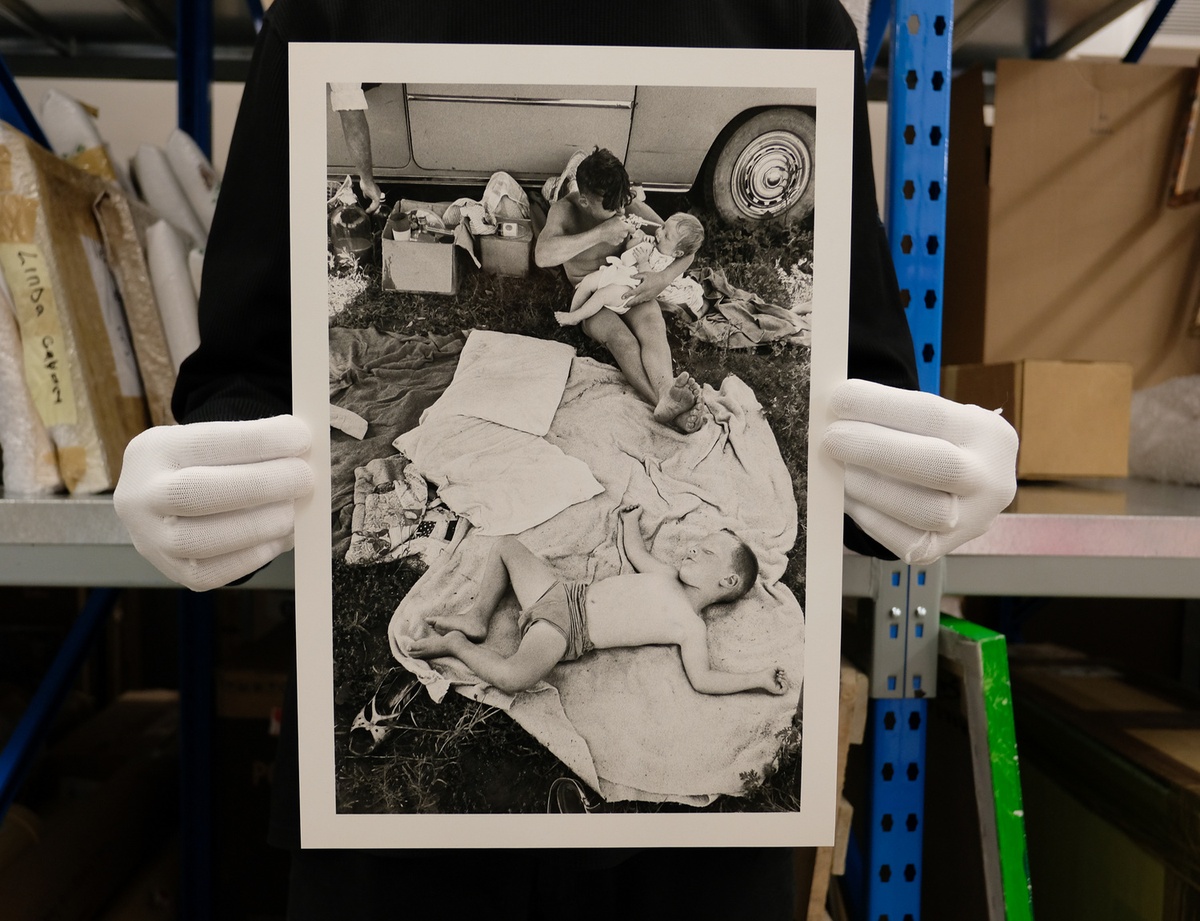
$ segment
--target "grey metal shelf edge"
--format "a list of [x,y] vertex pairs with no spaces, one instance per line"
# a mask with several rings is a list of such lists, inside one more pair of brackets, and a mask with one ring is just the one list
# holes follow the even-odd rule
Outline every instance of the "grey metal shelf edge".
[[[1090,480],[1021,486],[1014,502],[988,533],[946,557],[944,591],[948,594],[1109,597],[1200,598],[1200,488],[1133,480]],[[137,553],[115,513],[110,496],[23,498],[0,495],[0,584],[170,588],[171,584]],[[844,594],[854,597],[873,597],[875,590],[873,560],[848,553],[844,559]],[[293,585],[294,569],[291,553],[283,555],[246,583],[246,589],[284,589]]]

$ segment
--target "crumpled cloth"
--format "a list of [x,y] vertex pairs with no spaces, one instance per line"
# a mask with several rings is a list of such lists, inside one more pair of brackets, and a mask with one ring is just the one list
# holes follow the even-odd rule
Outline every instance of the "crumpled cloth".
[[[711,662],[720,669],[748,672],[775,664],[787,669],[790,690],[781,697],[751,692],[722,696],[702,695],[690,687],[675,645],[599,650],[555,668],[546,681],[513,697],[484,684],[454,658],[425,662],[405,656],[398,638],[427,635],[429,614],[461,609],[476,596],[477,581],[493,539],[471,531],[451,556],[427,571],[398,606],[388,630],[393,655],[424,682],[435,701],[450,689],[506,709],[512,717],[605,798],[708,804],[717,795],[742,793],[744,771],[762,771],[778,752],[780,732],[792,726],[803,676],[804,615],[794,595],[779,582],[797,534],[797,508],[790,474],[752,391],[737,378],[728,378],[719,394],[706,386],[704,396],[713,414],[698,433],[687,437],[653,421],[650,407],[638,398],[616,368],[577,357],[547,440],[586,463],[605,491],[520,534],[521,541],[547,561],[563,579],[592,581],[630,569],[615,545],[617,509],[634,501],[643,507],[641,526],[649,549],[658,558],[678,565],[688,545],[722,527],[736,531],[759,555],[760,580],[751,593],[731,606],[714,606],[707,615]],[[518,645],[515,603],[510,596],[493,617],[487,645],[507,653]]]
[[1156,386],[1135,392],[1132,397],[1129,460],[1130,475],[1154,480],[1190,484],[1200,484],[1200,374],[1172,379]]
[[376,564],[415,556],[429,566],[449,549],[457,529],[464,523],[439,501],[430,501],[430,487],[401,454],[374,460],[355,470],[353,529],[346,562],[351,565]]
[[464,341],[462,334],[443,336],[415,336],[376,330],[333,327],[329,330],[330,376],[330,402],[361,416],[368,423],[366,434],[361,440],[337,430],[330,431],[333,554],[343,557],[349,548],[354,508],[355,470],[376,459],[396,455],[391,442],[402,433],[416,426],[423,411],[438,399],[451,382]]
[[764,344],[780,340],[797,345],[811,345],[811,310],[795,311],[767,303],[758,295],[736,287],[729,283],[721,269],[705,267],[700,276],[700,283],[703,289],[704,311],[693,327],[694,334],[700,339],[729,348],[754,348]]

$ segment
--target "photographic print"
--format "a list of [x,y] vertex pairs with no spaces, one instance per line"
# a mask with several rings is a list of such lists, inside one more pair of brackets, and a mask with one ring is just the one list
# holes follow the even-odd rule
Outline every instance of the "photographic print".
[[815,845],[833,841],[842,546],[841,471],[818,451],[831,387],[845,377],[853,60],[849,53],[611,48],[299,45],[291,49],[294,411],[313,427],[317,491],[297,507],[296,541],[302,840],[305,847],[458,847]]

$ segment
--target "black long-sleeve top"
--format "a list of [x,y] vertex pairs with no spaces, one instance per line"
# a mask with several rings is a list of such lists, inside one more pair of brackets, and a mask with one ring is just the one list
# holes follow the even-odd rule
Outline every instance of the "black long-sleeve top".
[[[390,0],[277,0],[267,12],[246,83],[206,253],[200,303],[201,346],[182,365],[173,400],[174,415],[183,422],[256,419],[291,411],[287,43],[291,42],[376,42],[613,45],[707,47],[852,49],[858,63],[854,103],[853,184],[848,375],[908,389],[916,388],[915,357],[884,232],[877,213],[862,68],[854,26],[837,0],[612,0],[589,8],[539,0],[511,4]],[[294,739],[288,735],[276,773],[277,803],[296,798]],[[280,843],[296,843],[294,801],[277,815],[273,837]],[[846,546],[873,555],[889,555],[847,520]]]

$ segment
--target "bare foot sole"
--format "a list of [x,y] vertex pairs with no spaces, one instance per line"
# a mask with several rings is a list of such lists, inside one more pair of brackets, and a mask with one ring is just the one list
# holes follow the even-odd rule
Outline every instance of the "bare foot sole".
[[672,424],[676,418],[694,407],[697,399],[697,393],[689,385],[691,378],[687,372],[683,372],[675,378],[670,388],[660,399],[653,412],[653,418],[657,421],[664,424]]
[[479,641],[485,638],[490,624],[487,619],[481,618],[471,612],[454,615],[440,615],[427,618],[427,622],[442,635],[456,630],[462,633],[470,640]]
[[688,389],[693,393],[694,403],[690,408],[676,417],[670,424],[683,434],[692,434],[701,428],[707,415],[707,408],[703,400],[701,385],[694,379],[689,378]]
[[553,316],[560,326],[571,326],[576,325],[581,321],[576,318],[575,315],[569,312],[558,312],[556,311]]

